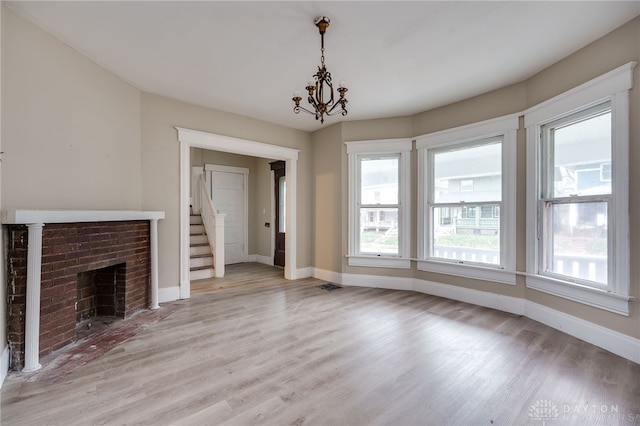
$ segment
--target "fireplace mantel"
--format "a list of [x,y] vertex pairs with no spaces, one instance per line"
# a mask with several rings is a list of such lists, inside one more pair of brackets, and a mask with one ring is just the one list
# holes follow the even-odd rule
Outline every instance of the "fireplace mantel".
[[2,225],[25,225],[28,229],[28,237],[26,281],[26,301],[24,317],[24,372],[40,369],[39,356],[40,306],[43,228],[48,224],[74,224],[98,222],[114,222],[149,221],[150,276],[151,294],[150,309],[158,309],[158,245],[157,224],[159,219],[164,219],[165,215],[163,211],[109,210],[46,210],[24,209],[6,209],[1,212]]
[[2,211],[2,224],[61,223],[90,222],[142,220],[157,220],[164,219],[165,215],[163,211],[112,210],[48,210],[26,209],[6,209]]

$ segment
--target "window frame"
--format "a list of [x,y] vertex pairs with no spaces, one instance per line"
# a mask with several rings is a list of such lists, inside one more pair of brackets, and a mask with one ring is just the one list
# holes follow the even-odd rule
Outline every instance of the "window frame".
[[[622,315],[628,316],[630,296],[629,221],[629,92],[632,87],[632,71],[637,63],[631,62],[527,110],[524,115],[527,144],[527,258],[526,287]],[[545,273],[543,267],[544,260],[543,225],[544,214],[540,211],[543,181],[541,175],[544,169],[541,131],[543,126],[600,105],[610,101],[612,124],[611,153],[612,185],[608,210],[608,285],[603,288],[585,284],[581,280],[571,279]]]
[[[517,131],[519,127],[519,116],[514,114],[421,136],[416,139],[418,155],[418,270],[492,281],[512,285],[516,285],[515,256],[515,196]],[[431,257],[429,252],[432,236],[432,214],[429,206],[432,176],[431,163],[431,151],[477,144],[493,138],[502,138],[502,190],[500,216],[500,264],[496,265]]]
[[[552,142],[549,133],[546,128],[554,129],[601,113],[605,111],[610,111],[613,120],[610,101],[605,101],[556,119],[540,124],[539,144],[540,150],[540,166],[537,209],[537,214],[539,219],[538,256],[538,274],[555,279],[573,282],[590,287],[608,290],[612,277],[610,267],[607,273],[607,284],[594,282],[549,270],[549,265],[553,238],[552,233],[553,221],[551,208],[555,206],[589,203],[606,203],[607,211],[611,211],[612,193],[594,195],[572,194],[564,195],[556,194],[553,188],[555,175],[554,153],[551,146]],[[607,233],[607,240],[609,243],[609,233]],[[609,258],[610,246],[607,250]]]
[[[410,162],[412,146],[412,139],[397,139],[345,141],[348,159],[348,172],[349,182],[348,195],[349,199],[348,218],[348,251],[347,258],[349,266],[382,267],[387,268],[410,269],[411,265],[410,252],[410,201],[411,197],[410,186]],[[399,158],[398,183],[398,254],[381,253],[363,253],[359,251],[360,229],[360,197],[361,181],[360,158],[382,157],[396,154]],[[387,205],[380,205],[381,209]]]

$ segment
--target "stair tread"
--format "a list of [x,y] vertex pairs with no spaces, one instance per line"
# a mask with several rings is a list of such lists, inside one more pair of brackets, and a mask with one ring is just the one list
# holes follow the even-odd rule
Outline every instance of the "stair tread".
[[191,267],[190,270],[191,271],[207,270],[209,269],[213,270],[214,269],[213,266],[208,265],[210,266],[205,266]]
[[199,258],[203,258],[212,257],[214,256],[210,253],[206,253],[208,254],[198,254],[190,255],[190,258],[192,259]]

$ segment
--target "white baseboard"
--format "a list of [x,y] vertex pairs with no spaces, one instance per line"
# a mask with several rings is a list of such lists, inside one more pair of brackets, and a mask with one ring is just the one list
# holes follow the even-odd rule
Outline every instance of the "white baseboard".
[[348,286],[353,286],[368,287],[401,290],[413,290],[413,278],[405,278],[354,274],[342,274],[342,284]]
[[271,266],[274,266],[274,260],[272,256],[266,256],[255,254],[251,255],[250,254],[251,261]]
[[159,303],[175,301],[180,299],[180,289],[179,285],[174,287],[160,287],[158,290],[158,299]]
[[0,390],[2,387],[2,385],[8,373],[9,367],[9,345],[4,344],[6,345],[5,346],[0,355]]
[[313,277],[313,273],[314,269],[313,267],[308,267],[304,268],[300,268],[296,270],[296,277],[297,279],[308,278]]
[[414,279],[414,290],[419,292],[477,305],[515,314],[520,315],[525,315],[524,299],[511,297],[483,291],[418,279]]
[[582,340],[604,349],[615,354],[640,364],[640,340],[579,318],[547,307],[530,301],[526,301],[525,306],[525,316],[539,322]]
[[527,317],[606,350],[627,359],[640,364],[640,339],[635,338],[609,329],[582,319],[524,299],[429,281],[411,278],[405,278],[352,274],[344,274],[315,268],[314,277],[323,280],[349,286],[356,286],[380,288],[399,290],[410,290],[486,307]]
[[342,274],[337,272],[317,268],[313,268],[313,277],[319,279],[329,282],[337,284],[343,284]]

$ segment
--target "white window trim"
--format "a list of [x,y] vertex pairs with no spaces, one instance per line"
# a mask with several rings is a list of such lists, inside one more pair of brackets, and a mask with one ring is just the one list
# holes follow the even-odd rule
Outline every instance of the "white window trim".
[[[519,127],[519,116],[514,114],[425,135],[416,138],[416,147],[418,151],[418,256],[419,260],[417,266],[419,270],[516,285],[515,259],[515,209],[516,163],[517,131]],[[454,146],[497,136],[503,136],[502,175],[503,174],[501,224],[501,249],[503,260],[503,266],[492,267],[488,265],[458,264],[451,262],[428,259],[426,249],[429,239],[427,221],[426,201],[428,154],[429,149]]]
[[[628,91],[633,87],[633,72],[636,62],[631,62],[527,110],[524,117],[527,136],[527,264],[526,287],[627,316],[629,312],[629,289],[630,271],[629,246],[629,189],[628,185],[629,173],[628,149],[629,145],[629,98]],[[540,275],[538,270],[539,260],[538,226],[540,219],[537,205],[538,199],[540,171],[539,144],[540,127],[559,118],[607,101],[611,101],[612,117],[612,165],[612,200],[613,216],[609,219],[611,242],[609,266],[612,272],[611,290],[601,290],[567,281]]]
[[[381,140],[345,141],[348,157],[349,197],[348,265],[353,266],[376,267],[410,269],[411,261],[409,257],[410,249],[410,201],[411,197],[410,184],[410,155],[412,148],[412,139],[385,139]],[[365,154],[370,155],[400,154],[399,173],[399,237],[399,255],[382,254],[372,255],[357,254],[357,241],[359,237],[358,212],[357,200],[359,176],[358,157]]]

